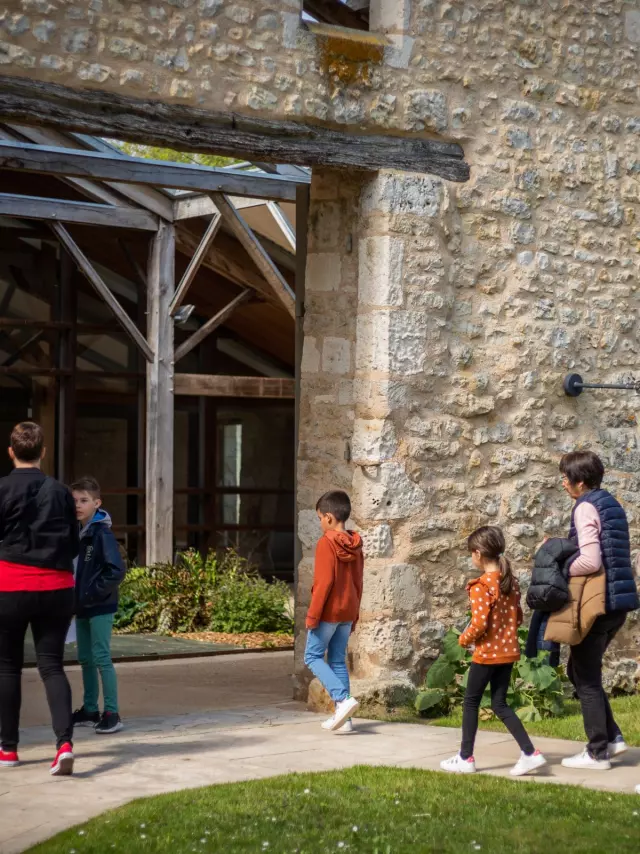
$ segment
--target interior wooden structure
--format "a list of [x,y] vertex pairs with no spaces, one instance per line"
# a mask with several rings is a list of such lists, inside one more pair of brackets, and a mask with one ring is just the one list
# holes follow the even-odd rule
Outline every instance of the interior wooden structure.
[[217,169],[130,157],[101,138],[5,123],[0,126],[0,426],[6,437],[13,423],[30,417],[42,423],[47,436],[46,470],[69,484],[83,473],[97,476],[116,534],[133,562],[170,560],[178,549],[235,547],[267,574],[291,579],[294,565],[294,510],[296,347],[296,291],[302,288],[309,171],[299,167],[242,163]]

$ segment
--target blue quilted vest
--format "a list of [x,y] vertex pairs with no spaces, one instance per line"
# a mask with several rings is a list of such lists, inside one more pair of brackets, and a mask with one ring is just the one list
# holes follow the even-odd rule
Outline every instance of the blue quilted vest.
[[605,489],[596,489],[588,492],[575,502],[571,518],[570,538],[577,539],[577,534],[574,520],[575,510],[579,504],[586,502],[592,504],[598,512],[601,522],[601,548],[607,583],[606,592],[606,603],[607,611],[619,611],[626,612],[638,609],[640,605],[637,589],[631,562],[629,529],[625,511],[616,499]]

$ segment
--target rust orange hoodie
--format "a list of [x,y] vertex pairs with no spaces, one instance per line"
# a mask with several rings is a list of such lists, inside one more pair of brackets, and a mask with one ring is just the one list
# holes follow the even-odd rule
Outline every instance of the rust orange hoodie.
[[314,578],[311,600],[306,619],[306,628],[316,628],[320,622],[351,622],[355,624],[358,620],[363,586],[363,562],[362,539],[358,533],[347,531],[328,531],[318,542],[315,555]]

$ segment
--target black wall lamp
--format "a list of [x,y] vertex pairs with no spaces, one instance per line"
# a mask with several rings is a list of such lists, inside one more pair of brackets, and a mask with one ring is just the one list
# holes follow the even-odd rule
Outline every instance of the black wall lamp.
[[579,374],[568,374],[563,381],[563,389],[568,396],[575,397],[579,396],[585,389],[598,389],[625,390],[634,391],[640,394],[640,380],[627,383],[601,384],[597,383],[586,383]]

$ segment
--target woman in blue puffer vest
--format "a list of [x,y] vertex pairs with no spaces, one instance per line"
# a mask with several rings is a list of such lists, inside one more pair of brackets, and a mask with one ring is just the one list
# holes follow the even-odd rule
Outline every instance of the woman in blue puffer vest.
[[606,613],[596,618],[592,628],[580,644],[572,646],[568,666],[568,674],[580,700],[588,745],[582,753],[562,761],[565,767],[587,770],[608,770],[611,766],[610,759],[623,753],[627,748],[620,730],[614,719],[610,705],[602,684],[602,662],[606,650],[626,620],[627,613],[640,607],[631,559],[629,529],[626,514],[619,502],[601,486],[604,475],[604,465],[598,456],[590,451],[578,451],[564,455],[560,462],[563,487],[574,500],[569,537],[578,543],[579,553],[570,569],[570,575],[587,575],[604,570],[606,577]]

